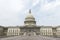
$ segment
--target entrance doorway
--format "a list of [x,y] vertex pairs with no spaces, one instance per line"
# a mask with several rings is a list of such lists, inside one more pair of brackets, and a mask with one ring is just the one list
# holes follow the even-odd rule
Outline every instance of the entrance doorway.
[[37,34],[32,30],[31,29],[27,31],[26,34],[28,36],[33,36]]

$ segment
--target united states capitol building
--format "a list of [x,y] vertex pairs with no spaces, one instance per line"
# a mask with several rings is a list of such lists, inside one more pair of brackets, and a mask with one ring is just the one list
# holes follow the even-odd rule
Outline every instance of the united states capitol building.
[[57,27],[47,26],[40,26],[36,25],[36,22],[34,17],[31,12],[31,10],[29,10],[29,12],[25,19],[24,24],[23,26],[14,26],[16,27],[10,26],[8,27],[0,26],[0,36],[20,36],[18,35],[23,36],[34,36],[38,35],[49,36],[53,36],[60,37],[60,27],[58,26],[59,27],[55,26]]

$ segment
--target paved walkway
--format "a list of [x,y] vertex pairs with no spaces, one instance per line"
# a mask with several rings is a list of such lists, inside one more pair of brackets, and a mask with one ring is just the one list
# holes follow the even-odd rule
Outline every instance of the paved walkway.
[[16,36],[14,37],[3,38],[0,38],[0,40],[60,40],[60,38],[55,38],[51,37],[39,36]]

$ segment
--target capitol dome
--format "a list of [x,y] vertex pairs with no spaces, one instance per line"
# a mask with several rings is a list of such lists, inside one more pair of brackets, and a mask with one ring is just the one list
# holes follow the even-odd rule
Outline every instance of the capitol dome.
[[24,24],[27,25],[31,25],[29,26],[34,25],[32,26],[36,25],[36,23],[35,19],[31,13],[31,10],[29,10],[29,12],[25,19]]

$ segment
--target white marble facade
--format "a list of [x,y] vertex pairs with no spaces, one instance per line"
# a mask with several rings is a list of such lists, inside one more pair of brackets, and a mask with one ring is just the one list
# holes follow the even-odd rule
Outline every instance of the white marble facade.
[[20,28],[16,27],[11,27],[13,28],[9,27],[7,32],[7,36],[9,36],[13,35],[11,36],[15,35],[19,35],[20,31]]
[[27,15],[25,19],[24,24],[25,25],[21,26],[16,27],[18,26],[12,27],[13,26],[9,27],[0,27],[0,36],[3,35],[10,36],[23,35],[31,35],[29,36],[36,35],[34,36],[38,35],[51,36],[60,36],[60,27],[56,27],[48,26],[37,26],[36,23],[35,19],[31,13],[31,10],[29,10],[29,14]]

